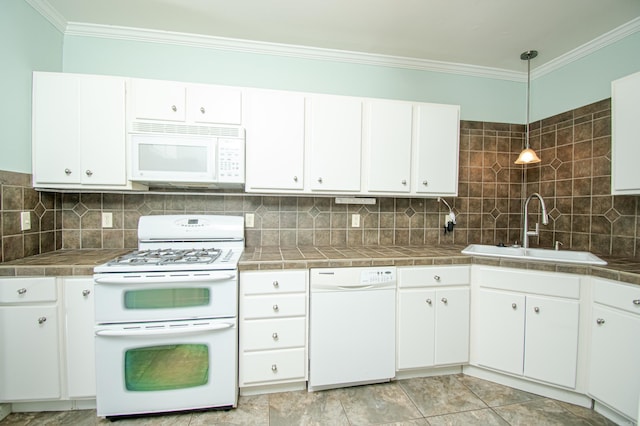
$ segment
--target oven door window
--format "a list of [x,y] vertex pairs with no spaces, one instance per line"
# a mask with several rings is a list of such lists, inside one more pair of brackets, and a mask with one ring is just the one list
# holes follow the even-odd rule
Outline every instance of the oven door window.
[[150,391],[173,390],[207,385],[210,367],[209,347],[205,344],[176,344],[145,347],[130,349],[125,352],[125,384],[127,390],[145,392]]
[[206,306],[210,305],[210,292],[209,288],[177,288],[159,289],[142,289],[128,290],[124,292],[124,307],[129,310],[148,309],[167,309]]

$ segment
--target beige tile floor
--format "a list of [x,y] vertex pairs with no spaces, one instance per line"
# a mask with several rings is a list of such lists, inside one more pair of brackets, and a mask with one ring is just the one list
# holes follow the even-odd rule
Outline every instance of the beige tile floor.
[[[426,425],[615,425],[591,410],[524,392],[483,380],[460,374],[436,377],[401,380],[388,383],[308,393],[303,391],[240,397],[238,407],[234,410],[175,414],[134,419],[119,420],[116,425],[156,426],[255,425]],[[13,413],[0,422],[1,426],[18,425],[110,425],[108,420],[96,417],[95,409],[79,411],[34,413]]]

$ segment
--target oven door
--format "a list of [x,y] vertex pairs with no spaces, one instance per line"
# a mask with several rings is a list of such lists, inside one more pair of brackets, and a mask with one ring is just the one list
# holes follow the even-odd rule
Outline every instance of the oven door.
[[94,275],[95,287],[95,323],[113,323],[204,318],[235,317],[237,313],[237,272],[233,270],[223,271],[160,272],[98,274]]
[[95,327],[96,357],[97,416],[113,416],[221,407],[237,407],[237,329],[236,318],[226,319],[158,322],[126,324],[99,325]]

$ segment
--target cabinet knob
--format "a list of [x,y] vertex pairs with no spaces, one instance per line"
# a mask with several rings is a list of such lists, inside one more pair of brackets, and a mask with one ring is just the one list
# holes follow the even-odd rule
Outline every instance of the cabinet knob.
[[39,317],[38,320],[38,324],[42,324],[46,322],[47,318],[45,317]]
[[70,175],[72,172],[69,168],[65,168],[64,172],[65,172],[66,175]]
[[279,311],[279,307],[276,303],[272,308],[274,312],[278,312]]
[[276,364],[272,364],[271,368],[272,372],[276,373],[278,369],[278,368]]
[[27,289],[25,288],[21,288],[17,290],[17,293],[20,295],[22,295],[26,293],[27,291]]
[[435,281],[440,281],[441,279],[442,278],[438,275],[434,275],[434,277],[433,277]]
[[172,111],[175,112],[177,111],[177,107],[176,105],[172,105],[171,108]]
[[402,180],[401,183],[402,185],[406,185],[407,183],[407,181],[406,180]]
[[597,324],[600,325],[604,324],[605,322],[605,320],[601,318],[598,318],[596,321]]
[[200,107],[200,112],[203,114],[205,114],[206,111],[204,107]]
[[429,305],[432,305],[432,300],[430,299],[426,299],[426,303]]
[[293,177],[294,182],[298,182],[298,177],[296,176]]
[[445,304],[449,303],[448,302],[447,298],[444,298],[444,297],[440,300]]
[[640,299],[635,299],[634,301],[633,299],[633,304],[636,305],[640,305]]
[[429,181],[425,180],[423,182],[422,180],[422,184],[425,186],[428,186],[428,182]]
[[93,172],[90,170],[86,170],[85,172],[88,177],[89,175],[89,177],[93,175]]
[[279,288],[279,283],[276,279],[276,281],[273,281],[273,287],[275,288]]
[[511,309],[515,309],[513,310],[517,309],[517,305],[516,303],[512,303],[511,307],[513,308]]
[[91,292],[91,290],[87,289],[86,289],[82,291],[82,295],[85,297],[87,297]]
[[319,182],[317,183],[322,183],[323,181],[322,177],[319,177],[317,181]]
[[535,313],[539,313],[540,312],[540,308],[538,307],[534,307],[534,311]]
[[277,332],[274,332],[272,335],[273,340],[278,340],[279,337]]

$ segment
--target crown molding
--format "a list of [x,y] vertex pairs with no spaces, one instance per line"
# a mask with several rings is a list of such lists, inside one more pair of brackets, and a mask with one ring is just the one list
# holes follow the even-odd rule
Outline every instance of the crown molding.
[[557,70],[571,63],[587,56],[603,48],[623,39],[628,36],[640,31],[640,17],[638,17],[588,42],[532,70],[530,78],[535,79]]
[[64,35],[67,28],[67,22],[65,18],[45,0],[25,0],[27,4],[28,4],[34,9],[48,21],[60,32]]

